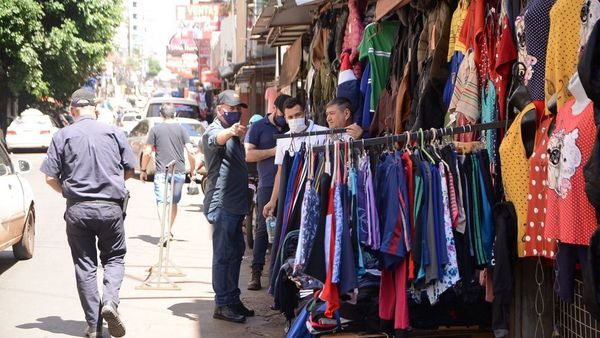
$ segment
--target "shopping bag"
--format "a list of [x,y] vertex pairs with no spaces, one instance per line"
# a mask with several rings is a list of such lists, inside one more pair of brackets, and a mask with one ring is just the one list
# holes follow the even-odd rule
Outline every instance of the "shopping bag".
[[187,189],[187,194],[190,195],[195,195],[199,194],[199,189],[197,184],[193,179],[188,186]]

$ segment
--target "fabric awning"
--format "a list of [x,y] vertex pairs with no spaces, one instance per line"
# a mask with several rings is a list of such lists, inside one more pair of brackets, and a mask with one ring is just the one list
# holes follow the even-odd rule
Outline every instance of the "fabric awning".
[[[295,32],[292,41],[310,29],[313,21],[314,12],[316,12],[321,1],[291,0],[281,0],[282,4],[280,7],[277,0],[269,0],[263,9],[252,29],[251,34],[252,39],[260,40],[264,39],[266,35],[273,35],[274,32],[276,36],[287,36],[282,32],[287,32],[289,37],[290,32]],[[266,41],[270,45],[280,45],[289,44],[289,40],[287,43],[277,43],[277,41]],[[297,2],[302,3],[308,3],[305,5],[298,5]]]
[[296,40],[286,52],[283,57],[282,66],[280,72],[279,83],[279,87],[283,87],[288,85],[297,79],[299,74],[301,65],[302,57],[302,37],[298,37]]
[[375,18],[376,21],[380,21],[384,17],[391,12],[406,5],[410,3],[411,0],[378,0],[376,5]]

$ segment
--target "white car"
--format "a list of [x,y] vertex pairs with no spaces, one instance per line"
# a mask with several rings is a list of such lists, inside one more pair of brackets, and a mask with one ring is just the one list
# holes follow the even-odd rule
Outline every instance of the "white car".
[[44,114],[39,110],[30,108],[23,111],[18,118],[11,123],[7,129],[6,142],[9,150],[22,148],[33,149],[31,148],[42,149],[46,149],[49,147],[52,137],[59,129],[53,120],[49,116]]
[[[136,167],[136,171],[140,170],[141,161],[144,149],[150,129],[156,124],[162,123],[163,119],[159,117],[144,118],[130,131],[128,138],[128,142],[134,154],[138,160]],[[203,124],[199,121],[194,119],[177,117],[175,119],[187,132],[193,145],[197,147],[205,130]],[[154,151],[146,169],[148,175],[153,175],[155,171]],[[202,161],[202,156],[199,151],[195,156],[196,166]],[[186,172],[190,174],[190,166],[188,162],[187,149],[186,151],[185,159],[186,161]]]
[[127,110],[123,115],[117,125],[120,129],[124,131],[126,135],[130,135],[129,134],[134,127],[142,120],[142,117],[139,112],[138,112],[134,110]]
[[33,194],[30,184],[21,174],[28,172],[30,168],[29,162],[21,160],[17,161],[16,166],[11,160],[7,150],[0,138],[0,251],[12,246],[14,256],[18,259],[27,259],[32,258],[34,249],[35,225],[35,214]]

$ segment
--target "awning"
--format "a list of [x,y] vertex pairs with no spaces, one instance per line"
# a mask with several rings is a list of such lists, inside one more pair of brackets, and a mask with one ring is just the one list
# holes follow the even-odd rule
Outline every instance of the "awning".
[[286,52],[283,57],[282,66],[280,72],[279,83],[279,87],[287,86],[297,79],[299,74],[301,65],[302,57],[302,37],[298,37],[292,45]]
[[218,68],[219,76],[222,80],[223,79],[229,78],[235,75],[245,64],[246,63],[239,63],[235,64],[230,64],[226,66],[222,66]]
[[375,18],[376,22],[380,20],[388,14],[393,11],[410,3],[410,0],[378,0],[376,5]]
[[[314,14],[318,9],[319,4],[323,1],[309,1],[307,5],[297,5],[296,2],[302,3],[306,0],[280,0],[281,6],[278,4],[278,0],[269,0],[265,6],[253,27],[251,33],[251,38],[257,40],[264,40],[266,35],[278,37],[274,39],[267,39],[266,44],[273,46],[291,44],[297,37],[310,30],[313,20]],[[291,37],[284,42],[277,39],[280,37]]]
[[275,58],[270,60],[266,60],[258,64],[253,64],[242,66],[235,76],[235,83],[240,83],[247,82],[251,79],[253,75],[262,74],[265,78],[269,80],[273,80],[275,76]]

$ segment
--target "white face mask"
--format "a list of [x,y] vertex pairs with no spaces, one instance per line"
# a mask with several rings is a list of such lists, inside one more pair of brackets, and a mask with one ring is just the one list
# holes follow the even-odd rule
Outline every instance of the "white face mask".
[[304,131],[305,128],[306,130],[306,122],[305,118],[298,118],[294,119],[287,120],[289,128],[292,133],[298,133]]

